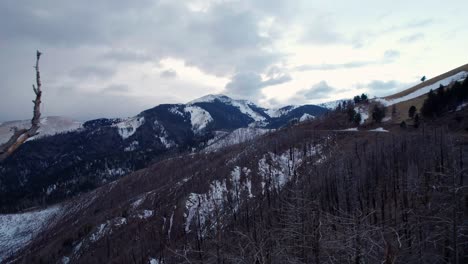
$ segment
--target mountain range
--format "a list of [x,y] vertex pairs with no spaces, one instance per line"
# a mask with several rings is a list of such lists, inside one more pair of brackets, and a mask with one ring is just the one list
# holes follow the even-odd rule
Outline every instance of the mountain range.
[[[468,244],[466,169],[468,162],[468,92],[468,64],[390,96],[359,101],[341,100],[323,105],[289,106],[274,110],[264,109],[248,101],[232,99],[222,95],[209,95],[185,104],[165,104],[146,110],[131,118],[99,119],[77,124],[70,120],[55,126],[51,117],[42,122],[43,134],[26,143],[0,166],[0,262],[17,263],[270,263],[466,263],[468,258],[463,249]],[[429,101],[442,111],[423,113]],[[382,117],[376,118],[376,110],[384,109]],[[413,105],[416,110],[412,117],[408,112]]]
[[[49,117],[41,119],[41,129],[35,139],[27,143],[21,150],[0,166],[1,176],[0,210],[4,212],[13,211],[45,203],[54,203],[73,196],[78,193],[88,191],[133,171],[143,168],[150,162],[188,150],[212,149],[248,140],[259,134],[286,126],[292,122],[303,121],[318,117],[326,113],[328,109],[314,105],[288,106],[278,109],[265,109],[245,100],[235,100],[223,95],[208,95],[185,104],[162,104],[142,112],[136,116],[128,118],[105,118],[87,121],[83,123],[62,117]],[[0,140],[5,141],[11,133],[11,126],[25,126],[28,121],[16,121],[0,124]]]

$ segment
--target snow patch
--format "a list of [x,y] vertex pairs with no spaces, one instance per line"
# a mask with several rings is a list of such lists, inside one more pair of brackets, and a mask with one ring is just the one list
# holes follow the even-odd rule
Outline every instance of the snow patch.
[[133,117],[113,125],[114,128],[115,126],[118,130],[119,135],[125,140],[126,139],[133,135],[141,125],[143,125],[145,120],[144,117],[140,117],[136,116],[138,117]]
[[138,214],[137,217],[141,219],[146,219],[153,216],[154,212],[153,210],[144,210]]
[[265,111],[271,118],[277,118],[287,114],[298,107],[299,106],[292,105],[290,106],[288,106],[277,109],[269,109]]
[[130,143],[130,145],[125,148],[124,149],[125,152],[129,152],[133,151],[137,149],[139,145],[139,142],[138,141],[134,141]]
[[205,149],[205,151],[214,151],[219,149],[225,147],[242,143],[252,140],[264,134],[269,132],[271,130],[267,129],[254,128],[248,127],[250,128],[240,128],[235,130],[228,134],[223,136],[219,136],[215,142],[209,140],[208,145]]
[[368,131],[375,132],[388,132],[390,131],[383,129],[385,128],[380,127],[375,129],[370,130]]
[[159,130],[159,135],[155,135],[165,147],[167,149],[176,146],[175,142],[169,139],[168,138],[169,135],[163,125],[161,124],[156,120],[153,122],[155,129]]
[[42,231],[46,228],[61,215],[63,209],[59,206],[54,206],[41,210],[15,214],[10,214],[0,215],[0,262],[5,258],[26,246]]
[[149,263],[150,264],[161,264],[158,260],[154,258],[150,258]]
[[349,128],[341,130],[337,130],[340,131],[359,131],[357,127],[353,128]]
[[301,122],[302,122],[315,119],[315,116],[305,113],[304,113],[300,119],[298,120]]
[[355,112],[361,115],[361,118],[360,125],[364,124],[369,117],[369,113],[368,115],[369,110],[368,107],[362,106],[358,106],[354,108]]
[[318,106],[323,107],[328,109],[333,110],[337,108],[339,104],[349,100],[350,99],[341,99],[339,100],[331,101],[323,103],[318,104]]
[[209,123],[213,121],[213,119],[209,113],[203,109],[197,106],[189,106],[185,107],[184,111],[190,113],[190,117],[191,121],[192,129],[195,133],[198,133],[204,129]]
[[184,115],[180,110],[179,112],[179,108],[176,106],[172,106],[174,107],[169,108],[169,112],[174,113],[172,114],[178,115],[182,117],[184,117]]

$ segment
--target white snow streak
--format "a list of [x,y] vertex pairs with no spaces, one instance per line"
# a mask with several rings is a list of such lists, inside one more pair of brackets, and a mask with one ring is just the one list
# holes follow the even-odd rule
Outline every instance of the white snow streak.
[[452,83],[452,82],[464,80],[468,75],[468,72],[462,71],[461,72],[441,80],[433,84],[425,86],[409,94],[396,99],[386,100],[382,98],[376,100],[380,102],[386,106],[388,106],[402,102],[407,101],[420,96],[426,94],[431,90],[435,90],[439,88],[441,86],[439,85],[446,86]]

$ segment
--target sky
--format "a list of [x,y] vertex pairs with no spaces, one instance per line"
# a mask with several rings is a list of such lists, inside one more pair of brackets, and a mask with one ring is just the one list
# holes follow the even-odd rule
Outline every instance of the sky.
[[351,97],[364,92],[372,96],[385,96],[410,87],[418,82],[422,76],[433,77],[468,63],[468,15],[468,0],[385,1],[365,0],[348,1],[320,0],[141,0],[137,1],[117,0],[1,0],[0,5],[0,121],[28,119],[32,114],[35,52],[38,48],[43,54],[40,65],[43,88],[42,114],[46,116],[57,115],[83,120],[104,117],[126,117],[163,103],[184,103],[208,94],[224,94],[237,99],[247,99],[268,109],[291,104],[313,104]]

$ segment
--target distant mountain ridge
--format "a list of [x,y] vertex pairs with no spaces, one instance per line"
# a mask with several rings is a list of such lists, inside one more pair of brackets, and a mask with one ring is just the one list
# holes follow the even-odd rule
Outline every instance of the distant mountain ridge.
[[[56,131],[58,134],[38,138],[29,142],[10,158],[0,165],[0,202],[0,211],[12,211],[37,205],[38,201],[43,199],[47,202],[55,202],[83,191],[88,191],[128,173],[144,167],[150,162],[181,152],[203,149],[216,142],[210,149],[250,140],[266,131],[323,115],[329,110],[316,105],[290,106],[272,110],[265,109],[245,100],[235,100],[224,95],[208,95],[184,104],[162,104],[146,110],[133,117],[127,118],[104,118],[92,120]],[[220,131],[225,135],[221,138],[216,138]],[[250,128],[250,130],[237,130],[242,128]],[[235,134],[226,136],[236,130]]]

